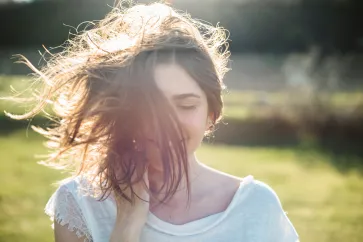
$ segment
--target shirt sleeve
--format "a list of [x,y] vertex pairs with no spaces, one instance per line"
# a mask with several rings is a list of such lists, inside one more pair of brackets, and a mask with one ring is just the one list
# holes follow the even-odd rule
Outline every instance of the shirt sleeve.
[[[55,193],[51,197],[46,205],[45,212],[50,218],[53,222],[55,221],[63,226],[67,226],[69,230],[76,233],[78,238],[84,237],[86,242],[93,242],[92,238],[89,232],[82,212],[73,195],[65,185],[61,185]],[[52,227],[55,225],[53,223]]]
[[263,238],[262,241],[277,242],[299,242],[299,237],[293,225],[287,216],[287,213],[283,209],[280,201],[277,195],[272,188],[265,184],[266,183],[258,182],[256,183],[257,187],[259,196],[258,200],[260,204],[260,216],[262,223],[261,230],[260,232]]

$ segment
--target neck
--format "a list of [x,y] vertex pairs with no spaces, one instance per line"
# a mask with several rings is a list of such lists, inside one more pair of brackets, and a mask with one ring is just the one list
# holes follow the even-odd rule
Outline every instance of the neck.
[[[197,160],[195,154],[193,154],[188,157],[188,175],[190,183],[190,189],[193,190],[193,186],[195,186],[195,182],[192,181],[194,181],[201,175],[203,168],[202,170],[202,166]],[[150,190],[155,191],[159,191],[162,187],[164,185],[164,181],[163,177],[164,175],[162,170],[156,169],[152,167],[149,167],[149,184]],[[188,191],[187,186],[187,179],[186,175],[183,175],[180,183],[177,189],[177,192],[173,195],[172,200],[181,200],[182,197],[184,201],[185,199]],[[156,197],[156,200],[164,198],[163,197],[163,190],[161,190],[160,195]]]

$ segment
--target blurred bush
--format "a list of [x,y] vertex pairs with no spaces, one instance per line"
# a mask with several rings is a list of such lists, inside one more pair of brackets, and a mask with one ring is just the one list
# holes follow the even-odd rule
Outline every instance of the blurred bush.
[[363,155],[363,150],[360,148],[363,147],[363,114],[359,113],[345,116],[332,113],[326,115],[326,110],[323,118],[320,113],[310,113],[302,112],[297,119],[293,120],[285,115],[277,114],[266,117],[252,117],[242,118],[226,117],[222,123],[218,127],[212,138],[208,138],[207,141],[211,142],[238,145],[265,146],[288,146],[297,145],[306,142],[311,142],[324,148],[343,152],[348,151]]

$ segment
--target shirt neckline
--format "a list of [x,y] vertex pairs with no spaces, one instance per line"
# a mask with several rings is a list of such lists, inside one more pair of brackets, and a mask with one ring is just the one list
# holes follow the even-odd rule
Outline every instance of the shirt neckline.
[[206,217],[189,222],[181,225],[177,225],[169,223],[160,219],[152,213],[150,211],[148,215],[147,225],[154,229],[163,233],[172,235],[177,236],[187,236],[202,233],[214,227],[223,221],[240,200],[240,197],[244,187],[253,181],[253,176],[249,175],[249,176],[243,178],[240,183],[238,188],[226,210],[222,212],[210,215]]

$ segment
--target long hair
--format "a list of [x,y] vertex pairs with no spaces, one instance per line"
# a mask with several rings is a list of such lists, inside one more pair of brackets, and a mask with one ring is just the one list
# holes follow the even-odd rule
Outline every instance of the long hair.
[[229,55],[226,32],[223,28],[214,26],[194,20],[189,15],[179,12],[161,2],[148,5],[133,5],[126,9],[121,1],[103,20],[91,24],[91,28],[83,30],[73,38],[66,41],[61,52],[51,55],[45,66],[39,69],[33,66],[25,57],[21,56],[21,61],[30,67],[34,72],[32,85],[38,87],[34,92],[35,106],[28,112],[22,115],[6,114],[15,119],[28,119],[42,112],[50,105],[53,110],[52,115],[46,113],[49,118],[55,120],[55,124],[44,129],[32,127],[48,139],[46,145],[53,151],[42,164],[74,171],[73,176],[83,175],[96,184],[104,199],[112,191],[132,203],[136,195],[132,190],[131,196],[126,194],[122,188],[132,189],[133,183],[141,181],[148,165],[148,160],[144,148],[150,140],[150,134],[155,145],[159,150],[164,172],[164,201],[174,195],[184,174],[189,188],[187,154],[180,124],[175,113],[161,91],[157,88],[154,78],[154,69],[156,64],[173,62],[184,68],[206,94],[209,111],[215,124],[220,120],[223,106],[221,94],[223,87],[222,79],[228,69],[227,64]]

